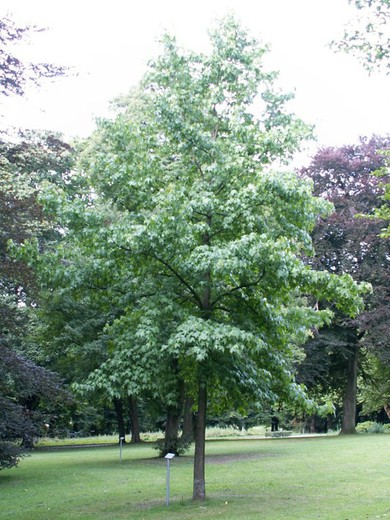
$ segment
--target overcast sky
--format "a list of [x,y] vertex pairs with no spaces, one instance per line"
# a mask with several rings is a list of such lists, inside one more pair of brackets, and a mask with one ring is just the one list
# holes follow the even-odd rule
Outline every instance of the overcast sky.
[[344,25],[354,13],[347,0],[201,0],[192,3],[181,0],[146,0],[139,2],[128,0],[69,0],[62,2],[51,0],[1,0],[0,12],[2,16],[8,12],[20,23],[30,22],[48,28],[47,32],[34,35],[29,44],[20,46],[17,51],[32,61],[44,60],[74,67],[79,75],[48,84],[39,90],[31,88],[24,99],[6,99],[1,101],[2,126],[12,125],[33,128],[42,128],[61,131],[68,135],[88,135],[94,127],[94,117],[106,115],[109,100],[126,91],[139,80],[146,69],[147,61],[158,53],[157,39],[165,29],[173,32],[182,46],[200,50],[206,49],[207,31],[213,20],[233,11],[253,35],[272,46],[267,60],[270,68],[280,71],[280,84],[284,91],[295,91],[296,99],[290,104],[293,111],[307,122],[315,125],[319,145],[338,145],[356,142],[359,136],[390,133],[390,78],[380,74],[369,76],[352,57],[333,53],[328,46],[331,40],[342,34]]

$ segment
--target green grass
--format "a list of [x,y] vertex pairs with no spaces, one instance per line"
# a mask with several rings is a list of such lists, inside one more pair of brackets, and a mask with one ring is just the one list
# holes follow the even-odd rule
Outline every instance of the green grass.
[[389,451],[390,435],[368,435],[270,439],[208,440],[207,445],[207,500],[201,504],[192,502],[192,454],[174,459],[171,465],[171,505],[165,506],[165,461],[157,458],[152,445],[126,446],[123,450],[123,461],[119,464],[119,448],[113,447],[38,451],[21,461],[19,468],[0,472],[0,520],[123,520],[187,520],[191,519],[258,520],[311,520],[315,519],[352,520],[390,518],[390,474]]

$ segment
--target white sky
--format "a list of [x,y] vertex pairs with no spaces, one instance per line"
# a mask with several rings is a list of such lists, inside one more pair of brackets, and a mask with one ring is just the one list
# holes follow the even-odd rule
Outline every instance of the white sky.
[[252,35],[271,45],[271,52],[268,58],[271,69],[280,71],[280,85],[284,91],[295,91],[296,98],[290,105],[292,110],[305,121],[315,125],[319,145],[340,145],[356,142],[359,136],[390,133],[390,78],[379,74],[369,76],[352,57],[334,53],[327,46],[332,39],[342,34],[345,22],[356,13],[346,0],[202,0],[190,2],[183,0],[145,0],[141,2],[130,0],[69,0],[60,2],[55,0],[1,0],[0,14],[12,13],[17,21],[34,23],[49,30],[34,36],[29,44],[18,47],[18,51],[33,61],[45,60],[74,67],[79,76],[55,81],[38,90],[30,88],[25,98],[8,98],[1,101],[0,109],[3,116],[0,125],[58,130],[68,135],[87,135],[94,129],[94,117],[107,114],[108,101],[126,91],[139,80],[146,69],[146,62],[158,53],[157,39],[166,28],[174,33],[182,46],[197,49],[205,48],[208,30],[214,19],[233,11]]

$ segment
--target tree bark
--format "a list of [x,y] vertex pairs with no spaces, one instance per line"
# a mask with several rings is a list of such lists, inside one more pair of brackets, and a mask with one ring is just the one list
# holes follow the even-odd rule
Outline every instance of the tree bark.
[[31,428],[25,430],[22,435],[22,439],[21,446],[26,449],[34,449],[34,433],[37,434],[36,429],[33,418],[34,413],[37,409],[40,402],[40,398],[36,395],[34,395],[24,399],[20,401],[20,404],[25,407],[25,413],[27,417],[27,422],[30,423],[31,421]]
[[198,411],[196,420],[195,441],[194,468],[193,493],[193,500],[203,501],[206,497],[205,482],[205,442],[206,420],[207,398],[207,391],[205,383],[200,383],[198,393]]
[[351,348],[347,361],[347,381],[343,401],[343,412],[342,427],[341,434],[356,434],[356,417],[357,395],[357,385],[358,359],[359,347],[356,342]]
[[115,411],[117,420],[119,439],[119,441],[122,437],[124,442],[125,442],[125,438],[126,432],[125,423],[123,415],[122,399],[120,398],[114,398],[113,401]]
[[128,403],[128,411],[130,420],[131,432],[131,443],[133,444],[137,443],[141,443],[140,430],[138,412],[137,405],[137,401],[135,397],[129,396],[127,401]]
[[163,448],[161,452],[161,456],[164,456],[168,453],[174,453],[178,456],[178,438],[179,430],[180,414],[176,408],[171,408],[167,410],[167,418],[166,422],[164,443]]
[[194,401],[192,397],[187,396],[185,400],[184,406],[183,419],[183,425],[181,438],[184,443],[189,443],[193,442],[194,438],[194,430],[193,411],[193,407]]

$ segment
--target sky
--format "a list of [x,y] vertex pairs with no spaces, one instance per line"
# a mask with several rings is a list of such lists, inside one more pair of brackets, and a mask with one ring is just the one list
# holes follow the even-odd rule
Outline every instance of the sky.
[[71,67],[75,73],[69,77],[49,82],[39,89],[30,87],[25,98],[5,98],[0,104],[0,126],[9,126],[58,130],[69,136],[86,136],[93,131],[96,117],[108,115],[109,101],[126,92],[141,79],[149,60],[159,53],[158,39],[165,30],[176,35],[180,45],[194,50],[207,51],[207,31],[216,19],[233,12],[252,35],[271,47],[266,59],[269,69],[280,71],[279,85],[283,92],[295,92],[295,98],[289,105],[290,109],[306,122],[314,125],[318,146],[338,146],[357,142],[360,136],[390,134],[390,78],[378,73],[370,76],[352,56],[336,53],[329,48],[329,42],[342,35],[345,23],[356,13],[346,0],[198,0],[192,3],[181,0],[144,0],[140,2],[131,0],[69,0],[62,2],[51,0],[1,0],[0,12],[2,16],[8,13],[19,23],[33,23],[48,30],[36,34],[27,42],[14,47],[16,54],[32,61],[47,61]]

